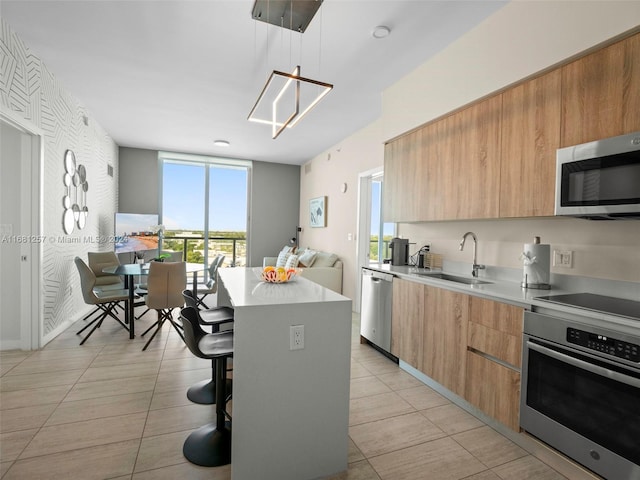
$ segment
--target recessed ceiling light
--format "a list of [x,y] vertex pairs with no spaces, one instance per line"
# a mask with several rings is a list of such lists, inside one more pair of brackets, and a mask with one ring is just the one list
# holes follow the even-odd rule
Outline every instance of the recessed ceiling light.
[[390,35],[391,31],[389,27],[381,25],[374,28],[373,33],[372,31],[372,36],[377,39],[381,39],[386,37]]
[[223,147],[227,147],[230,146],[230,142],[225,140],[215,140],[214,143],[214,145]]

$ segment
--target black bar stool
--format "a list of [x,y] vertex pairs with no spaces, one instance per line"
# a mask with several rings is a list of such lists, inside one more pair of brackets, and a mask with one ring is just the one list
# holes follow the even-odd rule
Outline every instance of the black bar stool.
[[[220,329],[220,325],[234,322],[234,310],[230,307],[216,307],[203,310],[199,310],[197,306],[197,301],[191,290],[185,289],[182,293],[186,306],[195,308],[199,316],[199,323],[202,325],[211,326],[212,333],[217,333]],[[212,364],[212,375],[211,380],[206,380],[199,382],[192,386],[187,390],[187,396],[190,401],[200,404],[212,404],[216,403],[215,396],[215,368]],[[227,382],[227,391],[230,391],[230,382]]]
[[186,307],[181,310],[181,317],[184,329],[185,342],[192,353],[200,358],[211,359],[215,373],[216,393],[215,399],[216,422],[202,426],[190,434],[183,444],[183,455],[192,463],[202,466],[219,466],[231,463],[231,417],[225,409],[227,400],[226,377],[226,367],[227,359],[233,357],[233,332],[207,333],[200,326],[198,310],[192,307]]

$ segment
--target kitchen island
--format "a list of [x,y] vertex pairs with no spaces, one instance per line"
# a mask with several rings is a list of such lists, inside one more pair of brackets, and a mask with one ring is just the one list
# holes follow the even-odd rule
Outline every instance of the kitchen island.
[[[235,310],[234,333],[232,437],[232,480],[279,479],[303,480],[324,477],[347,469],[351,330],[351,300],[302,277],[283,284],[264,283],[259,279],[260,268],[228,268],[219,270],[218,304],[232,306]],[[291,350],[291,326],[303,326],[303,349]]]

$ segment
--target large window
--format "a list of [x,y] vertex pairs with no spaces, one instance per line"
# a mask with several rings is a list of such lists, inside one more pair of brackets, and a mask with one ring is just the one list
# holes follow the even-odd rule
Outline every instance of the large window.
[[162,223],[165,227],[163,243],[163,250],[182,251],[184,259],[189,262],[209,264],[215,255],[220,254],[225,256],[224,265],[245,266],[247,257],[247,206],[250,162],[238,161],[207,157],[161,153],[162,177],[161,213]]

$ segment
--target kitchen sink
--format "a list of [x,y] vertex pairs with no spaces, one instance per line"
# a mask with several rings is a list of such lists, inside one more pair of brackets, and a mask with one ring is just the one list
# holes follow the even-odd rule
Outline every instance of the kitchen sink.
[[423,273],[416,273],[417,275],[426,277],[439,279],[463,284],[472,285],[491,284],[492,282],[482,280],[475,278],[470,278],[453,275],[439,272],[428,272]]

